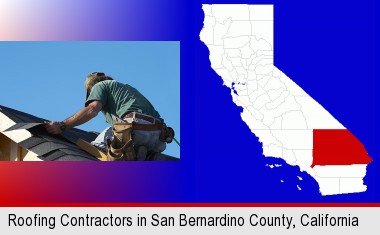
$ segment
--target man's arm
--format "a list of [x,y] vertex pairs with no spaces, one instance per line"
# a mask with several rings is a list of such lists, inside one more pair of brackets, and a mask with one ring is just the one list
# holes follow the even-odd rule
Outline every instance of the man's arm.
[[[99,112],[102,108],[103,104],[99,101],[93,101],[86,107],[85,107],[76,113],[72,116],[63,121],[66,126],[66,128],[72,128],[79,125],[83,124],[95,117],[96,117]],[[46,130],[51,134],[59,134],[63,132],[60,128],[62,124],[59,122],[49,122],[45,123]]]

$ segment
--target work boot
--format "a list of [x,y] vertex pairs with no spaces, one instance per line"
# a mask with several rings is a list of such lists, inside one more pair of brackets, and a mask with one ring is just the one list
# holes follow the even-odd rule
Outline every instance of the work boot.
[[140,161],[145,161],[147,156],[147,148],[144,146],[139,146],[136,148],[136,152],[137,160]]
[[165,156],[163,154],[159,153],[154,153],[152,160],[157,161],[162,161],[166,160]]

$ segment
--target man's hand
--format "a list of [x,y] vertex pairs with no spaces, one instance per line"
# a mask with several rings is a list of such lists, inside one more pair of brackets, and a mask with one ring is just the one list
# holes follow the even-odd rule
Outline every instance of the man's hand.
[[60,130],[61,124],[60,122],[45,122],[45,127],[48,133],[53,134],[61,134],[62,132],[61,128]]

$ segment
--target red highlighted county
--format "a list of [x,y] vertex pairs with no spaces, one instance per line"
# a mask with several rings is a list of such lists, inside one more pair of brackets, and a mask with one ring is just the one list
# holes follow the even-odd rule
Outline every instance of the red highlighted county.
[[345,129],[313,129],[313,162],[311,167],[314,167],[316,165],[341,165],[364,164],[369,164],[372,160],[369,156],[363,145],[349,130]]

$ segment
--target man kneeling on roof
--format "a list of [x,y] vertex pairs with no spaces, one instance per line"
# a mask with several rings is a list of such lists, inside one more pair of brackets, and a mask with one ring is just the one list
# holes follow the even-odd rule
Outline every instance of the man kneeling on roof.
[[170,143],[174,136],[174,132],[170,127],[166,127],[160,115],[153,106],[138,90],[127,84],[119,83],[103,73],[99,72],[93,72],[85,80],[85,88],[87,92],[85,107],[73,115],[62,122],[47,122],[45,125],[48,132],[52,134],[59,134],[68,129],[85,123],[95,117],[101,111],[105,116],[107,123],[114,126],[105,129],[92,143],[97,148],[107,153],[109,160],[146,160],[146,157],[164,151],[166,147],[166,142]]

